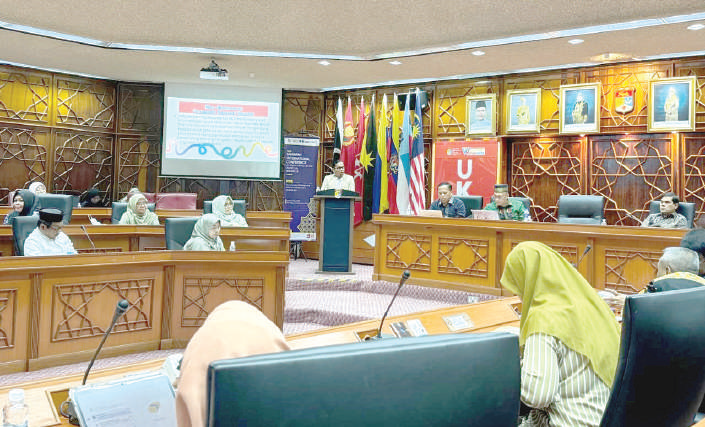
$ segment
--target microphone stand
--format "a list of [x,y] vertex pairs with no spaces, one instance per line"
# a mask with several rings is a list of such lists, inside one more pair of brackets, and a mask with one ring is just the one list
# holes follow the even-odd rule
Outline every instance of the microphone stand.
[[[85,225],[81,225],[81,229],[82,229],[85,235],[89,241],[93,249],[95,250],[96,248],[94,244],[94,243],[90,237]],[[124,299],[123,301],[125,301]]]
[[390,309],[400,290],[405,282],[410,276],[409,270],[405,270],[402,274],[398,287],[396,291],[381,320],[379,328],[376,336],[370,338],[373,339],[382,339],[382,335],[381,333],[384,321],[386,318]]
[[592,248],[590,244],[588,244],[585,248],[583,252],[578,260],[573,266],[577,269],[583,259],[586,255],[591,249]]

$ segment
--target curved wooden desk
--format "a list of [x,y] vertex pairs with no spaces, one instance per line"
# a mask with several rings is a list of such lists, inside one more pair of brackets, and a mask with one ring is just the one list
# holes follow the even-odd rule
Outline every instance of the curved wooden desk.
[[678,245],[686,230],[614,226],[578,225],[551,223],[529,223],[510,221],[495,221],[449,218],[437,218],[391,215],[374,215],[376,243],[373,280],[397,281],[404,268],[412,271],[409,283],[499,295],[503,294],[499,281],[507,255],[516,244],[529,240],[544,242],[558,251],[570,262],[576,263],[587,246],[593,247],[579,265],[579,270],[596,289],[609,288],[625,293],[640,291],[656,274],[658,261],[665,247]]
[[101,353],[105,356],[167,348],[183,347],[214,307],[227,300],[244,300],[258,307],[279,326],[283,326],[284,285],[289,256],[288,251],[192,252],[184,251],[156,251],[47,257],[5,257],[0,266],[0,373],[29,370],[89,360],[111,319],[117,300],[126,299],[130,302],[130,309],[117,325]]

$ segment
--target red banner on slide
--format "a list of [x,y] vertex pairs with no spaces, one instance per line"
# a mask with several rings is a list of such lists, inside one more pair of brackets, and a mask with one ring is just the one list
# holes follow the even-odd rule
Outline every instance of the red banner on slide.
[[265,105],[233,104],[227,103],[212,103],[188,101],[179,102],[179,112],[182,113],[208,114],[221,115],[247,115],[257,117],[267,117],[269,113],[269,108]]
[[[450,182],[453,186],[453,194],[462,196],[467,195],[482,195],[486,206],[494,192],[494,185],[497,181],[498,143],[496,139],[485,139],[483,140],[448,141],[439,141],[435,142],[434,159],[434,186],[445,181]],[[437,189],[433,188],[434,200],[438,198]]]

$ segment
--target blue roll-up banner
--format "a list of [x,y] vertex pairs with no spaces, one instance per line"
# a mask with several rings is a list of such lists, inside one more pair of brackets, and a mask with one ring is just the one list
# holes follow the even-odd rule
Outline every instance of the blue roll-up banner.
[[316,189],[316,177],[318,157],[318,153],[320,142],[319,138],[309,137],[285,137],[284,141],[285,147],[284,202],[284,210],[291,212],[292,218],[290,224],[291,234],[290,241],[316,241],[315,229],[316,223],[317,203],[313,199]]

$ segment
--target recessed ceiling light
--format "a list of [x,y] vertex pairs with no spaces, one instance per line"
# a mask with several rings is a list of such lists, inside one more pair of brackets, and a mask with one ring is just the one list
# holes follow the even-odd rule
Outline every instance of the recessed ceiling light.
[[330,62],[326,60],[320,60],[322,61],[318,61],[318,65],[319,64],[323,66],[326,66],[330,65]]
[[584,41],[585,40],[581,39],[575,38],[577,39],[572,39],[567,42],[573,45],[577,45],[583,43]]
[[485,52],[481,50],[475,50],[471,52],[473,54],[471,55],[480,56],[485,55]]
[[396,60],[392,60],[394,61],[390,61],[389,64],[397,66],[395,65],[401,65],[402,63],[403,62]]
[[255,78],[255,74],[254,72],[250,72],[249,74],[249,78]]
[[705,24],[701,23],[698,23],[690,25],[686,28],[689,30],[696,31],[705,28]]

